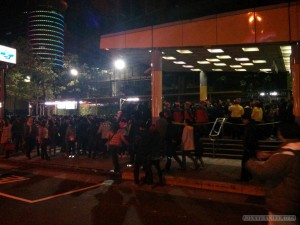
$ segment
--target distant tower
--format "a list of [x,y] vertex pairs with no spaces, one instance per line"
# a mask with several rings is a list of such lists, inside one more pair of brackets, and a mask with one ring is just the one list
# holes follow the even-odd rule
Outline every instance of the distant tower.
[[64,61],[64,16],[63,14],[67,7],[67,4],[65,0],[29,0],[30,8],[28,15],[28,36],[30,44],[32,49],[32,53],[37,56],[41,59],[50,62],[55,67],[62,68]]

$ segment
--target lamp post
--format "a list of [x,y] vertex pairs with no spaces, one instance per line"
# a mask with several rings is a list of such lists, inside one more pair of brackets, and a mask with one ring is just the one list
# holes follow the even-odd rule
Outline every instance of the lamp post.
[[[79,99],[77,95],[77,93],[75,98],[76,100],[76,114],[79,115],[80,113],[80,104]],[[70,73],[73,77],[77,77],[79,74],[78,70],[74,68],[72,68],[71,70],[70,68]]]
[[117,89],[116,74],[116,70],[120,71],[123,70],[126,66],[126,64],[124,60],[122,59],[118,59],[114,61],[114,79],[112,83],[112,96],[117,96]]

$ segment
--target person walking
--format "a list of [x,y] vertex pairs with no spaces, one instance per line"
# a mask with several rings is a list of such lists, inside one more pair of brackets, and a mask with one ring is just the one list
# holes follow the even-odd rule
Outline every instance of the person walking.
[[116,123],[112,123],[110,132],[109,132],[107,136],[108,138],[108,148],[112,155],[112,161],[114,168],[111,172],[118,173],[120,172],[119,155],[123,142],[126,146],[127,145],[129,144],[125,137],[124,136],[122,131],[119,126],[119,124],[115,122]]
[[171,118],[169,118],[168,121],[168,125],[166,133],[166,154],[167,160],[165,166],[165,171],[168,172],[169,172],[171,168],[172,158],[177,162],[181,169],[182,169],[182,162],[177,153],[178,146],[179,146],[181,141],[180,138],[177,138],[177,133],[175,128],[173,127],[177,125],[173,125],[171,119]]
[[161,152],[159,146],[160,148],[160,141],[161,137],[160,134],[156,128],[156,124],[152,124],[150,128],[151,141],[150,146],[150,150],[149,154],[146,158],[146,167],[145,180],[147,184],[153,184],[154,180],[153,181],[153,176],[152,167],[154,166],[157,172],[157,173],[159,180],[157,184],[155,185],[163,186],[163,176],[162,171],[160,166],[160,162]]
[[200,165],[198,164],[196,159],[193,157],[192,152],[195,152],[194,132],[194,130],[192,122],[188,119],[186,119],[184,125],[185,125],[183,131],[181,140],[182,142],[182,166],[183,170],[186,170],[186,157],[188,157],[193,161],[194,165],[194,169],[198,169]]
[[159,113],[159,118],[156,122],[155,125],[156,129],[158,132],[160,136],[159,142],[160,140],[159,146],[158,146],[162,154],[160,155],[164,156],[165,154],[166,138],[166,134],[168,126],[168,122],[164,116],[164,113],[162,112]]
[[251,115],[245,113],[242,117],[243,124],[245,125],[244,134],[244,141],[242,159],[241,164],[241,168],[240,181],[249,181],[253,178],[252,177],[251,173],[245,168],[245,163],[251,158],[256,157],[256,151],[258,147],[258,141],[257,128],[255,122],[251,119]]
[[[300,157],[300,126],[294,121],[287,121],[280,124],[278,128],[278,137],[282,142],[283,144],[277,152],[269,157],[266,161],[262,162],[252,158],[246,162],[246,168],[251,172],[253,176],[258,178],[266,184],[268,189],[266,195],[266,205],[269,212],[269,220],[268,225],[287,225],[285,224],[295,225],[299,224],[300,212]],[[295,221],[275,221],[274,216],[276,215],[290,215],[294,216]]]
[[76,129],[72,121],[70,121],[68,127],[66,131],[65,140],[68,151],[68,158],[75,158],[76,150],[75,151],[76,143]]
[[36,147],[37,127],[34,123],[32,116],[28,117],[25,126],[25,135],[24,133],[25,144],[24,149],[25,147],[25,154],[28,159],[31,159],[31,154],[32,150]]
[[11,149],[6,149],[7,144],[11,143],[12,139],[11,129],[11,125],[8,119],[4,119],[2,130],[0,142],[1,153],[4,149],[5,154],[4,158],[6,158],[6,159],[10,157],[10,153]]
[[42,121],[40,127],[38,136],[41,144],[41,159],[50,160],[47,150],[47,149],[49,145],[49,134],[48,127],[46,125],[46,121]]

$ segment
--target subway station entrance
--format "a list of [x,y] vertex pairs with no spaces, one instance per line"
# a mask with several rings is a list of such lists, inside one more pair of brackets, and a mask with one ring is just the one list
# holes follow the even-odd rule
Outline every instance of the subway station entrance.
[[[286,80],[286,89],[291,89],[292,93],[282,90],[282,97],[293,99],[295,116],[298,120],[300,116],[299,78],[300,72],[300,49],[299,45],[300,37],[300,5],[299,0],[289,4],[283,4],[232,12],[224,14],[213,15],[206,17],[132,30],[100,36],[100,48],[108,54],[111,59],[122,58],[126,61],[127,66],[131,68],[143,67],[145,73],[151,73],[151,82],[152,118],[156,118],[163,107],[162,78],[166,73],[197,73],[199,77],[199,101],[209,98],[209,81],[213,75],[217,76],[226,74],[233,82],[238,79],[236,74],[250,74],[278,76],[285,77],[282,81],[277,81],[282,84]],[[272,97],[280,87],[275,88],[267,93],[261,93]],[[289,83],[293,87],[288,87]]]

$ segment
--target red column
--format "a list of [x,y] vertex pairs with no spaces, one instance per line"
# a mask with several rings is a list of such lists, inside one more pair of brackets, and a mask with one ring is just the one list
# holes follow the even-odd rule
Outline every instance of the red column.
[[293,102],[293,106],[294,114],[296,118],[296,122],[297,120],[300,124],[300,47],[298,42],[297,44],[292,46],[291,66],[292,82]]
[[152,121],[154,122],[158,119],[159,115],[159,112],[163,111],[162,110],[162,58],[161,51],[158,49],[154,49],[152,50],[151,61],[151,66],[152,70],[151,71],[151,77],[152,97]]

